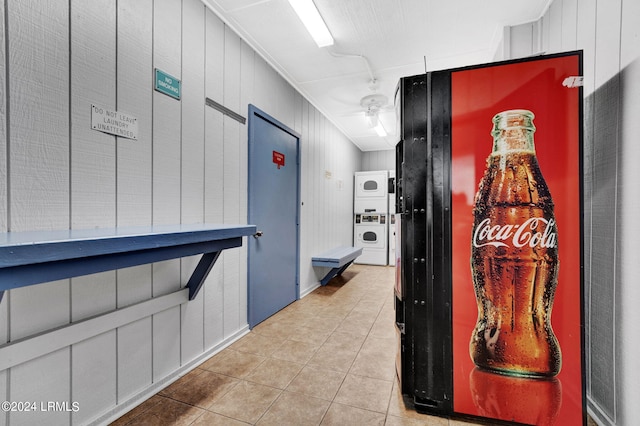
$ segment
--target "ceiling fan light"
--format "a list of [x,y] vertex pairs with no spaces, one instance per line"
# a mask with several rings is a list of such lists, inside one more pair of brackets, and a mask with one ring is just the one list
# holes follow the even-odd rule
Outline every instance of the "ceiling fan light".
[[299,17],[314,40],[319,47],[326,47],[334,44],[334,40],[325,23],[314,3],[313,0],[288,0],[290,4]]
[[375,128],[379,123],[378,119],[378,115],[376,111],[368,110],[366,111],[365,112],[365,119],[369,128]]

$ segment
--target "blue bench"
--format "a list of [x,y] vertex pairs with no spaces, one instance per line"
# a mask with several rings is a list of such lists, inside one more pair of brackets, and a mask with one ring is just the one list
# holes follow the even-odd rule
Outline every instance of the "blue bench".
[[331,279],[337,275],[341,275],[344,270],[362,253],[362,248],[350,247],[345,246],[334,248],[312,258],[312,266],[327,267],[332,268],[320,282],[324,287]]

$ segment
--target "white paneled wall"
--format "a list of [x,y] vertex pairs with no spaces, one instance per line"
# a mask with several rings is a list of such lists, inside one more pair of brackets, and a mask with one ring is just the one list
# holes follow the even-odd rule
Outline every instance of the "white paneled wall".
[[[7,209],[0,216],[6,216],[7,229],[18,231],[33,229],[68,228],[70,224],[70,110],[69,13],[68,2],[42,2],[43,11],[35,12],[26,2],[12,5],[12,10],[5,10],[3,50],[8,45],[10,50],[5,52],[6,68],[2,76],[2,86],[8,97],[5,103],[6,141],[7,162],[3,165],[7,173]],[[5,294],[2,303],[9,313],[4,324],[7,340],[20,339],[70,322],[70,292],[69,279],[42,286],[11,291]],[[7,400],[69,400],[71,395],[70,346],[22,364],[3,374]],[[50,418],[51,423],[62,422],[70,417],[68,413],[55,413]],[[34,413],[28,420],[44,423],[46,413]],[[10,414],[0,417],[0,422],[11,421]],[[39,28],[39,32],[27,30],[33,27]],[[63,78],[48,78],[56,74]]]
[[[204,105],[207,97],[246,117],[250,102],[301,134],[301,201],[300,293],[304,295],[314,289],[326,271],[311,268],[311,256],[334,246],[352,243],[353,172],[361,170],[361,152],[199,0],[40,1],[6,0],[0,6],[0,232],[189,223],[247,223],[247,126]],[[0,360],[9,366],[0,372],[0,400],[78,402],[78,412],[0,414],[0,425],[43,424],[82,424],[107,421],[127,411],[247,331],[246,247],[224,251],[196,299],[187,303],[183,288],[198,258],[185,258],[6,291],[0,305]],[[130,141],[90,129],[91,104],[127,113],[138,118],[138,139]],[[182,81],[181,101],[153,91],[153,68],[158,68]]]
[[391,150],[373,151],[366,151],[362,153],[362,171],[392,170],[396,169],[395,149],[389,149]]
[[[623,425],[636,424],[640,415],[640,370],[637,366],[637,355],[640,351],[640,288],[637,284],[640,268],[637,260],[640,249],[640,222],[636,219],[640,204],[637,182],[640,182],[640,147],[638,143],[640,106],[640,3],[636,0],[555,0],[538,22],[510,29],[510,43],[505,43],[504,58],[530,55],[539,52],[551,53],[579,49],[584,50],[584,176],[585,298],[587,389],[588,408],[591,414],[600,424]],[[540,36],[531,43],[531,51],[526,49],[528,28],[540,28]]]
[[[8,170],[7,147],[7,100],[6,85],[0,91],[0,232],[7,232],[8,211],[7,202],[7,174]],[[8,303],[0,303],[0,343],[8,341]],[[0,373],[0,400],[3,401],[7,400],[7,391],[5,386],[8,382],[8,375],[6,369]],[[6,75],[6,59],[5,42],[0,43],[0,76]],[[0,6],[0,20],[2,28],[0,40],[4,41],[6,36],[4,25],[5,21],[5,12],[4,7]],[[7,421],[0,416],[0,424],[5,424]]]
[[[0,92],[0,213],[0,232],[6,232],[7,228],[7,162],[7,138],[6,111],[7,107],[6,86]],[[0,75],[6,75],[6,63],[5,44],[1,42],[0,51]],[[2,42],[5,38],[5,33],[4,28],[5,18],[4,7],[0,7],[0,22],[2,22]],[[4,326],[0,325],[0,340],[2,337]],[[4,318],[2,309],[0,312],[0,324]]]
[[306,100],[297,95],[295,103],[300,106],[296,110],[294,123],[291,127],[301,134],[301,167],[308,172],[303,173],[301,185],[301,260],[300,271],[300,294],[305,295],[315,288],[320,278],[324,276],[326,270],[313,268],[309,260],[312,256],[339,245],[352,245],[353,225],[353,175],[360,167],[360,152],[353,144],[346,150],[344,136],[334,127]]

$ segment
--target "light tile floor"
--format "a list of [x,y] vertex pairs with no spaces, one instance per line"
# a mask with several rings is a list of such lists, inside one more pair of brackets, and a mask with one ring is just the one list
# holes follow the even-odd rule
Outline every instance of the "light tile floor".
[[406,407],[395,377],[396,346],[394,324],[393,285],[395,278],[395,268],[353,264],[339,277],[300,300],[295,302],[257,326],[248,334],[116,421],[113,425],[311,425],[418,425],[461,426],[475,423],[420,414]]

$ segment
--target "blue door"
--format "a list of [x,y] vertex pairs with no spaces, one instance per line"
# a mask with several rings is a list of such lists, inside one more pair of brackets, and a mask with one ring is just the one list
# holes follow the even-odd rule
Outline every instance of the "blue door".
[[256,225],[258,230],[256,235],[248,241],[248,307],[249,327],[253,327],[299,298],[298,276],[299,238],[298,234],[299,178],[299,134],[250,104],[249,109],[248,167],[249,171],[248,184],[248,223]]

